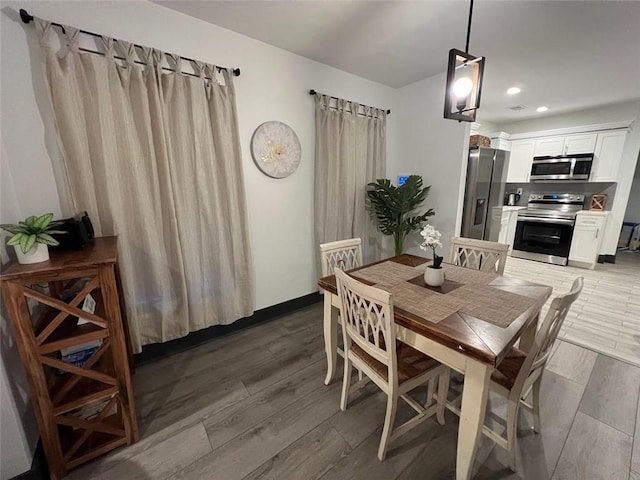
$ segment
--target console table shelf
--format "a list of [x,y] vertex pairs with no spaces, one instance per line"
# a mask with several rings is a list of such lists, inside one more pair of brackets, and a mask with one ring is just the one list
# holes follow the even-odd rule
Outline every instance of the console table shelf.
[[[11,264],[0,275],[6,308],[26,374],[31,398],[51,476],[55,480],[63,478],[70,469],[122,445],[136,442],[138,438],[130,365],[130,356],[118,289],[117,272],[117,237],[97,238],[82,251],[52,252],[49,261],[29,265]],[[75,347],[88,349],[85,357],[73,363],[62,352]],[[93,313],[81,309],[89,294],[95,302]]]

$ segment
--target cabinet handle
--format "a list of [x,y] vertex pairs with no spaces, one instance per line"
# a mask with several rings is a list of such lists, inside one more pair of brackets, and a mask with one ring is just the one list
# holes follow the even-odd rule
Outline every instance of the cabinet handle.
[[595,238],[597,239],[599,235],[599,227],[596,232],[596,234]]

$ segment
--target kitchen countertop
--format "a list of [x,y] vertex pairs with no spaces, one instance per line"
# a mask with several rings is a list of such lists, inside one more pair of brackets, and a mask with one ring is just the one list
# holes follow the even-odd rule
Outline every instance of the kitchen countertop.
[[503,211],[516,211],[518,210],[528,208],[525,206],[508,206],[506,205],[502,207],[503,209]]
[[577,212],[578,215],[589,215],[602,216],[606,216],[610,214],[610,211],[600,211],[586,210],[582,210]]

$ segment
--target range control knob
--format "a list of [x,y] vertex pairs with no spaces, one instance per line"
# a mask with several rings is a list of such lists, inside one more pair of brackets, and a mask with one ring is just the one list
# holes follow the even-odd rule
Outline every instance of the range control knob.
[[576,197],[572,195],[568,198],[571,200],[577,199],[576,198]]

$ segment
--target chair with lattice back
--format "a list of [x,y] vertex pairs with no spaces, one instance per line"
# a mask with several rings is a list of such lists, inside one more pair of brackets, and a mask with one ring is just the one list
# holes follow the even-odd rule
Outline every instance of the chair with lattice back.
[[332,242],[324,243],[320,245],[322,269],[322,277],[332,275],[336,267],[346,271],[362,265],[362,251],[360,238],[353,238],[351,239],[341,240]]
[[[539,399],[542,375],[545,367],[551,355],[553,345],[571,306],[582,291],[583,283],[583,277],[579,277],[573,283],[571,290],[566,294],[555,297],[551,303],[541,327],[537,332],[532,346],[527,353],[513,347],[491,375],[491,389],[508,399],[507,412],[507,426],[506,439],[497,433],[485,427],[484,432],[499,445],[508,450],[508,461],[511,469],[516,472],[517,445],[516,443],[519,407],[523,406],[533,414],[533,430],[539,434],[540,428]],[[529,392],[532,392],[531,404],[526,402]]]
[[[384,460],[389,444],[398,437],[435,414],[440,424],[444,424],[444,415],[447,393],[449,386],[449,368],[430,357],[407,345],[396,340],[393,303],[389,292],[367,285],[349,276],[337,267],[335,271],[341,316],[345,355],[343,385],[340,408],[346,411],[349,394],[364,386],[371,379],[388,397],[386,415],[378,455],[379,460]],[[416,410],[417,415],[398,427],[393,427],[399,397]],[[422,405],[407,393],[420,385],[435,383],[438,378],[438,387],[435,404],[431,406],[434,395],[433,388],[428,388],[426,402]],[[352,386],[351,379],[353,366],[366,375]]]
[[454,237],[451,242],[451,247],[450,262],[455,265],[487,272],[497,273],[503,275],[509,246],[506,244],[468,238]]

